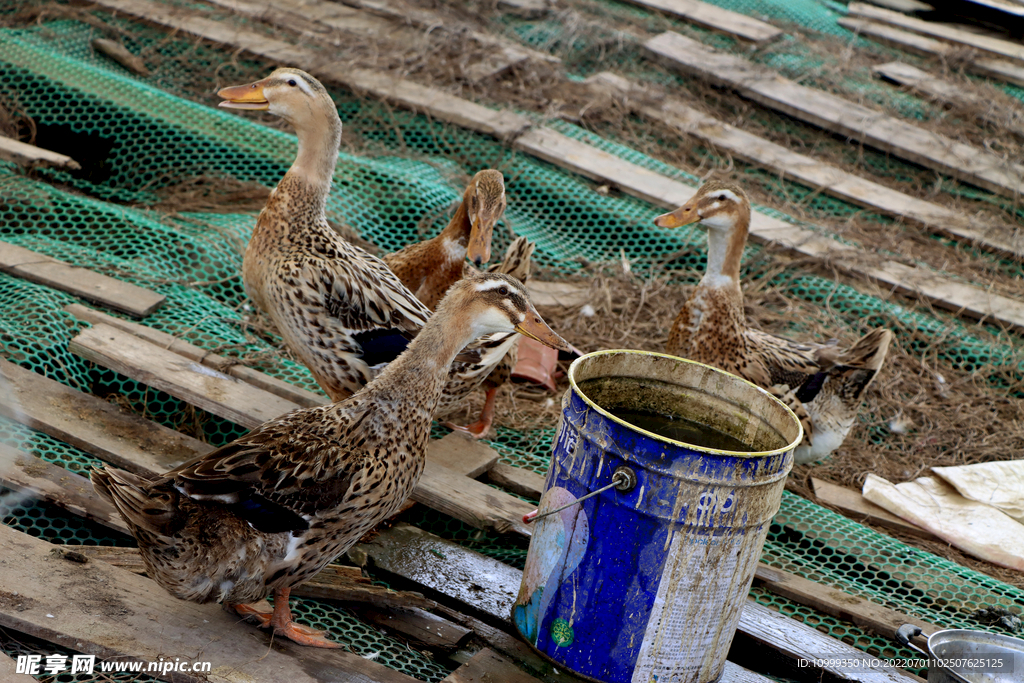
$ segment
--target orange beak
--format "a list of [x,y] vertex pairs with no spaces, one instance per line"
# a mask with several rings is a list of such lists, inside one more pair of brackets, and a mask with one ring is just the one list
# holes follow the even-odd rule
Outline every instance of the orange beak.
[[553,331],[543,320],[532,305],[524,321],[515,326],[515,330],[521,334],[547,346],[564,351],[572,352],[574,348]]
[[264,81],[258,81],[251,84],[227,87],[218,91],[218,96],[226,100],[218,104],[220,107],[247,110],[269,110],[269,103],[266,99],[263,92]]
[[676,228],[692,224],[701,220],[701,217],[698,215],[695,202],[690,202],[672,212],[658,216],[654,221],[657,226],[664,228]]
[[487,216],[481,211],[471,219],[471,231],[467,248],[467,256],[478,267],[482,264],[490,261],[491,253],[491,244],[493,229],[499,216]]

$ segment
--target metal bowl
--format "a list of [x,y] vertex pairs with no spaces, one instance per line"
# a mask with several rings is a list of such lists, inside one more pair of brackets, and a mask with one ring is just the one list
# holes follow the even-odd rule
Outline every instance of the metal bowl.
[[896,636],[900,642],[935,660],[929,668],[927,679],[929,683],[1024,683],[1024,640],[1009,636],[974,630],[949,629],[935,632],[927,640],[927,654],[908,641],[922,632],[918,627],[908,624],[898,630]]

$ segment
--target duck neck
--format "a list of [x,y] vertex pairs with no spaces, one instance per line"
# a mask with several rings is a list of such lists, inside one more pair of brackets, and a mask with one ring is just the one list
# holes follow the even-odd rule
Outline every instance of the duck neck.
[[325,106],[324,111],[312,113],[311,120],[299,125],[293,123],[298,139],[298,151],[297,156],[282,182],[299,183],[306,189],[302,196],[307,202],[316,204],[320,212],[325,211],[327,197],[329,193],[341,140],[342,124],[333,105],[329,109]]
[[736,218],[732,226],[726,229],[711,227],[708,234],[708,254],[706,272],[700,284],[706,286],[734,290],[742,302],[740,290],[740,265],[749,227],[749,213]]
[[468,244],[471,233],[472,225],[468,213],[466,197],[465,195],[448,224],[440,234],[442,244],[448,261],[461,265],[465,259],[468,248]]

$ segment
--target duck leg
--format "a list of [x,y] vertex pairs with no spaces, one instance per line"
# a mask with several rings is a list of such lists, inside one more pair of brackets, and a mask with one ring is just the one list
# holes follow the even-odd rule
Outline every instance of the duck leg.
[[451,422],[446,422],[443,424],[452,430],[467,434],[476,439],[481,439],[486,437],[490,432],[494,417],[496,398],[498,387],[494,386],[487,389],[485,397],[485,402],[480,414],[479,419],[475,422],[465,426],[457,425]]
[[328,640],[322,631],[299,624],[293,621],[289,605],[290,587],[274,590],[274,606],[272,614],[268,614],[257,605],[245,604],[234,604],[228,605],[243,617],[255,619],[259,628],[273,628],[275,634],[282,636],[304,646],[327,648],[335,649],[344,647],[341,644]]

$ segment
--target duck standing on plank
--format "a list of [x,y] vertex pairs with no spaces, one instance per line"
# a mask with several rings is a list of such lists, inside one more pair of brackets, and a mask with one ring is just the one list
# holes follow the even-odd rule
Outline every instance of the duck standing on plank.
[[842,444],[852,427],[864,392],[881,369],[893,334],[885,328],[876,328],[843,351],[833,344],[797,343],[747,326],[740,280],[740,262],[750,226],[751,206],[745,194],[739,187],[710,180],[683,207],[654,219],[658,227],[674,228],[699,222],[708,229],[708,260],[705,274],[673,323],[667,346],[667,353],[718,367],[769,390],[789,405],[803,422],[805,439],[795,452],[795,462],[805,464],[828,456]]
[[[296,160],[274,190],[259,217],[243,260],[243,282],[252,301],[271,318],[288,347],[311,371],[315,379],[333,401],[356,393],[402,352],[432,314],[381,260],[341,238],[328,224],[325,211],[340,144],[342,125],[333,101],[321,83],[300,69],[280,68],[265,79],[247,85],[224,88],[219,93],[222,107],[247,110],[266,110],[285,119],[296,129],[299,146]],[[516,335],[501,333],[472,341],[454,365],[437,409],[442,414],[453,411],[498,366]],[[488,256],[490,229],[485,227],[487,246],[479,255]]]
[[[92,471],[91,478],[96,491],[114,504],[137,540],[148,574],[175,597],[196,602],[220,601],[299,644],[322,647],[340,647],[321,632],[293,622],[288,604],[291,588],[307,580],[348,549],[378,523],[395,512],[412,491],[423,470],[431,423],[456,355],[479,336],[495,333],[523,334],[555,348],[571,348],[538,315],[521,283],[503,274],[479,274],[454,284],[407,350],[385,368],[375,380],[349,398],[328,405],[297,410],[270,421],[233,442],[150,481],[110,466]],[[270,617],[250,604],[272,593],[275,607]]]

